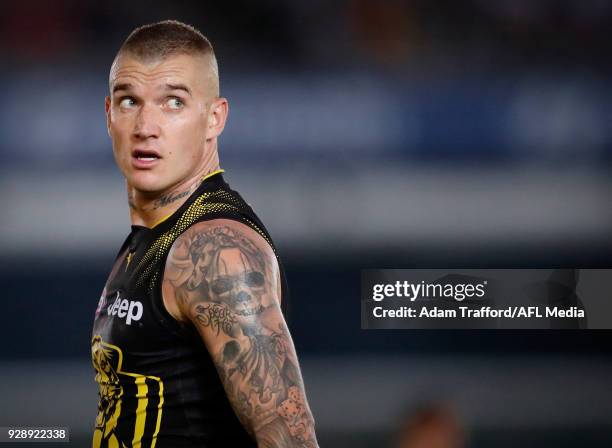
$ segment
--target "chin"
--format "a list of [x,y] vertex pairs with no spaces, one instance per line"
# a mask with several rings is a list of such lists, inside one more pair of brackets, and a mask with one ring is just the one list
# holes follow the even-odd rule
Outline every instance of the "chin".
[[161,191],[166,189],[171,183],[170,181],[162,179],[158,176],[151,173],[137,173],[135,176],[132,172],[132,175],[127,177],[128,184],[133,188],[137,190],[142,192],[153,193]]

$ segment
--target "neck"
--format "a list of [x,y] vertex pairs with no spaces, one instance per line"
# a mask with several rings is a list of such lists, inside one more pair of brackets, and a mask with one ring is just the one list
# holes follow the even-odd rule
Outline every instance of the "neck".
[[150,193],[140,191],[127,184],[128,197],[128,201],[130,208],[130,214],[131,224],[143,226],[150,228],[161,222],[172,214],[181,207],[195,190],[199,187],[206,176],[219,170],[219,164],[218,157],[214,157],[200,170],[192,176],[162,192]]

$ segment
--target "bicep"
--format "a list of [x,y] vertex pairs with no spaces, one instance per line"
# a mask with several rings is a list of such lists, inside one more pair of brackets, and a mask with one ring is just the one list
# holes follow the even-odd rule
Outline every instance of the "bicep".
[[312,417],[307,405],[295,350],[279,305],[281,287],[278,264],[271,248],[256,232],[241,224],[232,222],[224,223],[195,225],[181,236],[180,250],[170,256],[167,269],[174,270],[172,288],[183,312],[198,330],[216,366],[232,406],[244,425],[263,445],[266,439],[280,446],[293,446],[297,442],[313,446]]

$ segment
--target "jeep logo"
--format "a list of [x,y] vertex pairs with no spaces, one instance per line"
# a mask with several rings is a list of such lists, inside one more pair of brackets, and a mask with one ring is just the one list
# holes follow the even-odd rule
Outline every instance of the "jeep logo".
[[122,319],[126,318],[126,324],[130,326],[132,321],[137,321],[141,319],[143,312],[143,304],[139,301],[133,301],[120,298],[120,293],[118,292],[115,300],[107,309],[108,316],[116,316]]

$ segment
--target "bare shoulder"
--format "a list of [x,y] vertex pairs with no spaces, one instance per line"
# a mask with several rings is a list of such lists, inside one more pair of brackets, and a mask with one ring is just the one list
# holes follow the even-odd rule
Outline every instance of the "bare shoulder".
[[281,295],[280,275],[277,260],[272,248],[265,238],[252,228],[238,221],[227,219],[215,219],[194,224],[176,239],[171,248],[166,262],[162,287],[164,303],[170,314],[180,321],[188,321],[193,315],[193,309],[202,299],[228,307],[240,314],[255,313],[271,305],[280,303]]

